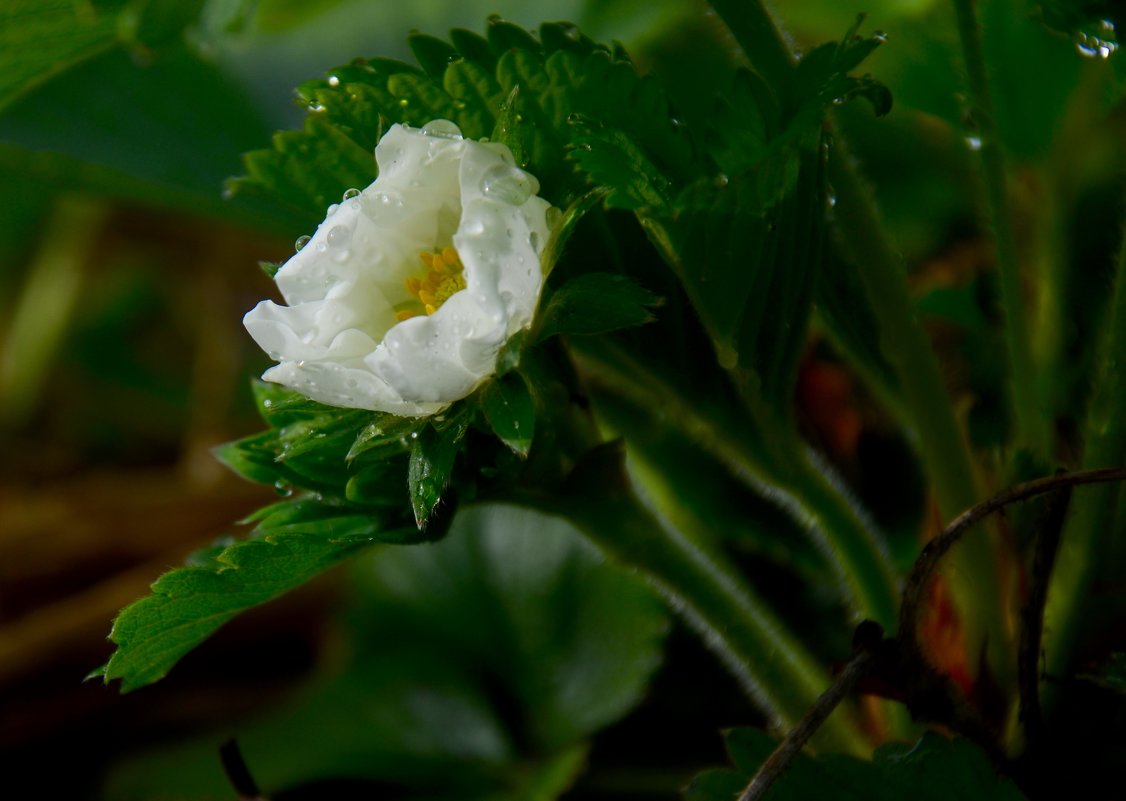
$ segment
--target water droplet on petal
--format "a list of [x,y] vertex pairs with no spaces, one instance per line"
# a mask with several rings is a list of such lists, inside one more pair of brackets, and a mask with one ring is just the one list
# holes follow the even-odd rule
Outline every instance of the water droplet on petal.
[[305,235],[298,237],[294,244],[295,252],[301,251],[308,243],[312,238],[308,235]]
[[540,245],[539,236],[537,232],[534,231],[529,234],[529,238],[528,240],[531,247],[539,254],[540,249]]
[[424,125],[421,130],[424,135],[438,138],[458,140],[462,139],[462,133],[459,127],[451,121],[443,119],[436,119]]
[[463,219],[460,230],[465,233],[471,235],[479,235],[485,232],[485,225],[484,221],[477,217],[471,217],[473,218]]
[[329,247],[336,248],[343,248],[347,246],[351,240],[352,235],[352,231],[348,226],[342,225],[336,225],[328,232],[327,240]]
[[326,217],[329,217],[336,213],[339,208],[339,204],[334,203],[329,206],[327,210]]
[[504,164],[499,164],[487,169],[481,179],[480,188],[487,197],[512,205],[521,205],[527,201],[530,196],[539,190],[538,181],[532,176],[515,166]]
[[558,208],[553,206],[548,208],[545,214],[545,221],[549,229],[555,229],[562,222],[563,214]]
[[361,190],[354,188],[348,188],[343,194],[343,200],[347,201],[357,197],[361,194]]
[[360,202],[365,212],[377,222],[383,225],[391,225],[402,219],[404,212],[404,203],[397,193],[391,192],[380,192],[373,195],[362,195]]

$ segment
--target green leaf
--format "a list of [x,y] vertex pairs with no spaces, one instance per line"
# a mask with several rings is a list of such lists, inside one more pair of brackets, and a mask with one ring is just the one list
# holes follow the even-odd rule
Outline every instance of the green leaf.
[[[966,739],[950,739],[929,732],[914,746],[895,742],[881,747],[870,762],[840,755],[825,755],[815,759],[801,755],[769,792],[770,801],[795,801],[816,798],[831,798],[843,801],[901,801],[908,798],[918,801],[945,801],[954,797],[962,801],[1023,801],[1023,796],[1013,783],[997,774],[987,756]],[[728,801],[740,793],[777,743],[758,729],[734,729],[727,737],[728,752],[738,770],[710,771],[695,779],[685,792],[686,801]]]
[[554,292],[543,311],[538,337],[541,341],[558,334],[585,335],[599,334],[644,324],[655,320],[651,310],[661,304],[659,298],[627,277],[609,273],[587,273],[574,278]]
[[788,410],[797,361],[804,347],[814,287],[821,260],[826,186],[819,136],[796,150],[786,148],[760,164],[754,171],[719,182],[701,180],[677,197],[673,213],[639,215],[651,238],[679,278],[712,339],[720,364],[725,368],[746,370],[756,376],[764,397],[777,410]]
[[608,207],[630,210],[662,206],[667,202],[670,182],[646,156],[631,138],[618,129],[605,127],[576,113],[569,120],[575,130],[571,144],[570,157],[595,185],[609,189],[605,202]]
[[532,445],[535,422],[535,405],[531,394],[524,379],[519,372],[513,371],[490,382],[481,393],[481,407],[490,426],[500,439],[521,457],[526,457]]
[[[217,68],[183,46],[164,47],[152,62],[140,64],[123,48],[114,48],[30,91],[0,113],[0,140],[26,152],[10,166],[18,173],[28,173],[59,184],[128,197],[142,193],[144,201],[224,218],[245,215],[249,209],[241,203],[236,209],[220,197],[224,180],[239,168],[241,154],[266,138],[269,129],[245,94]],[[277,227],[279,222],[255,215],[255,224]]]
[[5,106],[30,89],[74,65],[113,46],[117,41],[118,14],[127,3],[123,1],[78,5],[70,0],[7,0],[0,7],[0,107]]
[[693,145],[681,126],[675,125],[664,93],[654,80],[639,77],[628,60],[580,34],[573,26],[553,22],[540,28],[540,38],[496,17],[489,22],[487,40],[463,30],[452,30],[450,45],[423,34],[410,38],[422,70],[386,59],[359,60],[331,71],[327,79],[303,84],[299,95],[311,110],[303,131],[277,134],[272,149],[255,151],[246,155],[246,176],[229,183],[233,195],[264,195],[315,223],[346,189],[367,185],[373,178],[371,151],[389,124],[398,122],[418,127],[438,117],[452,120],[469,139],[491,137],[515,144],[518,158],[541,183],[541,195],[562,208],[591,188],[564,155],[574,136],[567,119],[576,113],[606,125],[618,148],[641,148],[656,174],[686,181],[693,175]]
[[423,428],[414,441],[410,454],[408,477],[409,494],[416,522],[420,530],[425,528],[449,484],[460,443],[468,428],[464,419],[459,416],[453,424],[440,430],[433,425]]
[[[327,777],[395,784],[396,797],[516,801],[557,798],[582,767],[586,739],[630,710],[642,697],[660,659],[667,618],[662,604],[640,578],[605,561],[574,529],[559,519],[512,507],[488,506],[461,510],[447,539],[426,548],[378,548],[354,561],[347,609],[338,624],[350,648],[282,706],[239,725],[238,742],[259,784],[273,795]],[[186,801],[226,797],[231,791],[214,751],[219,735],[207,732],[186,743],[156,744],[112,769],[103,797],[122,799],[154,798],[170,786]]]
[[168,572],[153,584],[149,596],[128,606],[116,618],[110,638],[117,648],[107,664],[97,672],[107,681],[120,679],[123,693],[159,680],[185,655],[238,613],[276,597],[359,552],[373,542],[403,542],[418,538],[417,532],[393,519],[381,518],[317,498],[302,498],[265,509],[250,539],[207,550],[195,556],[193,565]]

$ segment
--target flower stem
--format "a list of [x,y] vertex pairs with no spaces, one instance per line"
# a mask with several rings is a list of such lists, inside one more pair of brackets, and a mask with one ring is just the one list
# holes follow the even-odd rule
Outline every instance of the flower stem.
[[[1065,527],[1049,589],[1045,617],[1044,645],[1047,655],[1047,675],[1060,675],[1067,670],[1076,643],[1085,605],[1090,599],[1091,584],[1100,562],[1108,552],[1113,532],[1111,520],[1117,505],[1116,497],[1121,491],[1117,485],[1106,485],[1088,489],[1084,497],[1073,500],[1073,512]],[[1084,469],[1121,466],[1126,462],[1126,371],[1126,270],[1126,237],[1124,233],[1117,264],[1112,295],[1096,357],[1093,394],[1086,422],[1082,465]]]
[[800,440],[768,414],[750,406],[752,428],[771,438],[769,443],[750,443],[740,433],[748,427],[745,420],[735,418],[720,405],[704,407],[650,370],[634,363],[629,355],[605,342],[591,348],[577,342],[571,343],[581,366],[594,384],[627,400],[640,416],[656,408],[664,418],[676,420],[682,431],[747,487],[777,504],[806,529],[840,580],[843,599],[856,620],[872,619],[890,628],[896,618],[898,591],[895,570],[876,533],[849,500],[847,494],[802,446]]
[[[562,492],[535,494],[522,492],[509,500],[565,517],[611,559],[641,571],[668,599],[672,607],[703,635],[704,641],[720,656],[761,710],[767,714],[773,729],[785,729],[796,723],[829,683],[829,675],[743,582],[735,569],[714,552],[708,554],[639,500],[625,472],[621,443],[610,443],[592,451],[576,467]],[[825,749],[863,754],[866,740],[854,718],[840,712],[829,719],[817,742]]]
[[[834,161],[832,179],[839,200],[835,211],[844,242],[858,268],[879,323],[881,345],[900,378],[905,404],[914,423],[917,450],[929,477],[943,521],[949,521],[978,502],[979,492],[969,451],[957,421],[933,350],[916,316],[901,262],[879,220],[874,198],[852,166],[851,158],[842,140],[838,139],[838,158]],[[999,577],[995,542],[990,538],[974,538],[963,543],[951,557],[950,586],[962,613],[962,626],[968,642],[975,649],[983,640],[993,646],[991,664],[1001,677],[1011,671],[1007,654],[1012,636],[998,598],[997,585]]]
[[1017,445],[1031,449],[1036,455],[1048,455],[1050,448],[1049,431],[1039,406],[1016,242],[1011,225],[1004,152],[996,125],[979,27],[974,8],[974,0],[953,0],[973,105],[972,119],[976,127],[985,186],[988,212],[994,233],[1009,361],[1010,396],[1015,418]]

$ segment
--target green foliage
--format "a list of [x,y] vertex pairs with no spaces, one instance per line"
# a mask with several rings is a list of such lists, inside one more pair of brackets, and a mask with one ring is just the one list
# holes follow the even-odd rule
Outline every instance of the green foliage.
[[[985,754],[965,739],[949,739],[929,732],[915,745],[896,743],[882,746],[870,762],[839,755],[827,755],[816,758],[801,756],[771,789],[767,797],[773,801],[793,801],[816,798],[874,801],[902,801],[907,798],[922,801],[945,801],[952,798],[968,801],[1021,801],[1023,796],[1012,783],[997,774]],[[734,730],[727,735],[727,748],[736,770],[712,770],[697,777],[685,792],[686,801],[726,801],[739,794],[775,746],[770,737],[761,731],[743,728]]]
[[574,115],[589,116],[621,131],[661,158],[661,169],[686,178],[692,166],[691,144],[673,122],[665,97],[654,80],[639,77],[622,54],[596,44],[569,25],[549,22],[539,28],[539,38],[498,18],[491,19],[486,39],[464,30],[452,30],[450,43],[419,34],[411,37],[411,47],[422,68],[386,59],[359,60],[331,71],[327,79],[304,83],[299,91],[310,112],[303,131],[277,134],[272,148],[246,155],[247,177],[231,182],[232,193],[265,193],[290,208],[302,210],[311,222],[322,218],[325,207],[349,188],[367,185],[374,177],[373,147],[387,127],[395,122],[419,127],[436,118],[450,119],[471,139],[494,137],[514,145],[522,164],[540,180],[544,197],[563,207],[583,192],[583,183],[566,159],[566,149],[574,140],[568,121]]
[[608,273],[586,273],[564,284],[552,293],[543,310],[538,335],[540,340],[561,334],[582,335],[599,334],[645,324],[655,319],[651,310],[660,304],[660,299],[625,276]]
[[[381,781],[396,786],[403,797],[516,800],[558,798],[584,764],[586,738],[636,705],[660,659],[666,620],[662,605],[638,578],[605,562],[571,527],[558,519],[508,507],[476,507],[459,516],[446,540],[426,548],[377,549],[354,561],[350,573],[354,589],[345,615],[344,632],[355,646],[342,665],[322,674],[285,706],[235,728],[240,746],[258,783],[269,794],[326,776]],[[118,768],[109,780],[105,796],[124,800],[152,798],[172,786],[182,799],[209,799],[230,794],[210,735],[185,745],[156,748]]]
[[120,678],[123,693],[161,679],[186,654],[236,614],[280,595],[353,555],[374,542],[403,542],[418,538],[418,530],[395,525],[395,520],[316,498],[301,498],[266,508],[256,515],[257,524],[249,540],[220,544],[191,556],[188,566],[168,572],[152,585],[151,595],[127,607],[116,619],[109,638],[117,648],[108,663],[96,673],[107,682]]

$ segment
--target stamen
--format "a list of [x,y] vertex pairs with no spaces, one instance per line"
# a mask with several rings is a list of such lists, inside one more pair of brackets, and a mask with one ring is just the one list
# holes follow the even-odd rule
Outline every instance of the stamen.
[[417,305],[413,300],[407,303],[408,308],[397,311],[396,315],[399,320],[404,320],[422,313],[433,314],[450,297],[467,286],[463,273],[464,267],[455,248],[447,246],[439,250],[419,252],[419,257],[427,271],[420,277],[409,277],[404,280],[404,286],[409,294],[417,298]]

